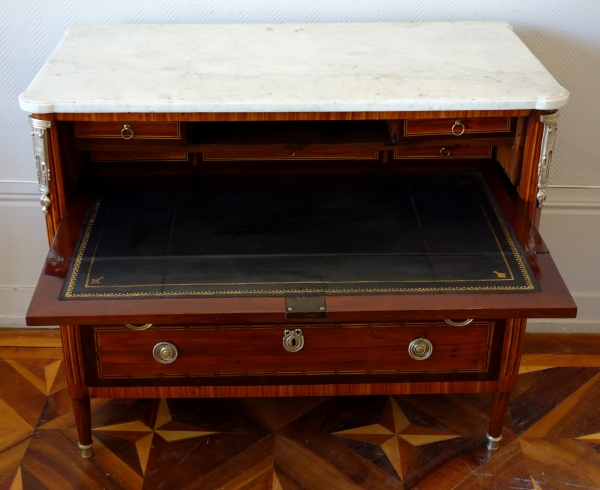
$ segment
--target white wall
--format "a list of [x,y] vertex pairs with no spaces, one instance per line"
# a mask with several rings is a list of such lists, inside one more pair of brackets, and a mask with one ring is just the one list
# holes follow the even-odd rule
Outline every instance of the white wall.
[[581,332],[591,333],[600,331],[600,188],[554,188],[549,191],[549,197],[541,217],[540,230],[565,281],[578,306],[578,315],[576,319],[530,320],[528,324],[528,332],[554,332],[558,333]]
[[56,0],[50,3],[39,0],[0,0],[0,324],[21,322],[46,249],[43,224],[33,181],[35,177],[29,129],[25,114],[18,109],[17,99],[46,59],[68,25],[77,23],[324,22],[479,20],[508,20],[521,38],[550,71],[571,93],[570,103],[562,112],[550,184],[576,186],[568,189],[552,189],[542,221],[542,232],[581,309],[579,318],[575,321],[532,324],[532,329],[600,330],[599,282],[593,280],[600,275],[600,258],[595,244],[600,236],[600,190],[585,187],[600,186],[600,139],[595,136],[600,108],[600,2],[596,0],[372,0],[209,0],[134,0],[124,1]]
[[37,190],[37,183],[0,182],[0,326],[24,324],[24,316],[42,267],[48,248],[44,220],[39,201],[39,194]]

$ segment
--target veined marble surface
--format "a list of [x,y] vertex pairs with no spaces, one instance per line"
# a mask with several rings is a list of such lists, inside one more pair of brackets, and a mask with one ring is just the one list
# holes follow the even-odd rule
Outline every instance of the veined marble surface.
[[303,24],[107,25],[73,25],[28,88],[19,98],[21,108],[32,113],[125,112],[303,112],[348,111],[402,111],[556,109],[567,103],[568,93],[530,52],[505,22],[441,22],[427,23]]

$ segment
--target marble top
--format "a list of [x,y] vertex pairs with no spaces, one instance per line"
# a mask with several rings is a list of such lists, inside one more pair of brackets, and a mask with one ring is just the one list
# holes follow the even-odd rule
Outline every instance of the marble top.
[[566,104],[569,94],[540,63],[505,22],[434,22],[428,23],[297,24],[111,25],[75,25],[69,28],[58,46],[19,100],[21,109],[32,113],[173,112],[297,112],[555,109]]

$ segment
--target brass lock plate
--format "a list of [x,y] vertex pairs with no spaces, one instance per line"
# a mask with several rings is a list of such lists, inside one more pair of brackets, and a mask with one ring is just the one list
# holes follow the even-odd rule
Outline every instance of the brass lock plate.
[[296,295],[292,296],[286,296],[286,320],[313,318],[326,318],[327,314],[326,300],[324,295]]

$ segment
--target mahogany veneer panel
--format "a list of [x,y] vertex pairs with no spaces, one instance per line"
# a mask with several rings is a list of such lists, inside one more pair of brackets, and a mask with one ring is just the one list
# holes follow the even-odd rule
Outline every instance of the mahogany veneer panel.
[[207,113],[58,113],[53,115],[47,114],[34,114],[33,117],[40,119],[48,119],[55,116],[58,121],[91,121],[95,122],[122,121],[153,121],[157,122],[164,121],[262,121],[285,120],[354,120],[403,119],[407,118],[418,119],[445,118],[476,117],[509,117],[528,116],[533,112],[527,108],[522,110],[430,111],[408,112],[395,111],[351,112],[312,112],[240,113],[215,112]]
[[402,394],[438,394],[461,393],[493,393],[497,388],[497,381],[460,381],[444,382],[426,381],[407,383],[349,383],[295,385],[229,386],[225,385],[219,386],[112,386],[108,387],[100,386],[88,386],[90,396],[96,398],[236,398],[259,397],[320,396],[340,396]]

